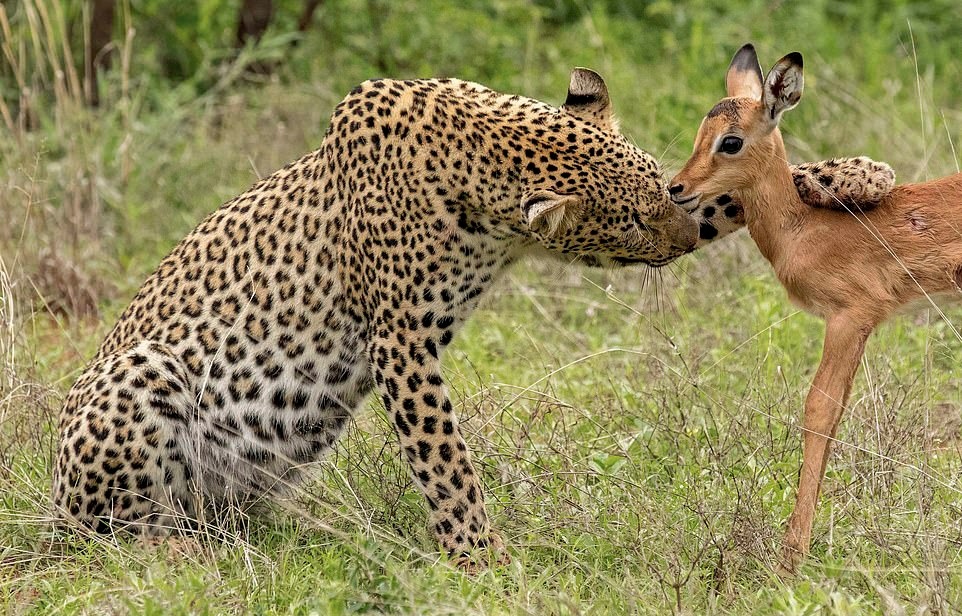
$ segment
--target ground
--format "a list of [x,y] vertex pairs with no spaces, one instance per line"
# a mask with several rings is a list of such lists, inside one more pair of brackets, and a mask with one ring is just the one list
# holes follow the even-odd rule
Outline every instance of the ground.
[[[233,84],[200,96],[172,88],[161,95],[143,78],[125,99],[117,76],[116,101],[92,117],[76,111],[2,146],[0,212],[14,223],[0,234],[0,577],[0,611],[18,613],[433,613],[482,614],[685,613],[766,614],[959,613],[962,609],[961,387],[962,310],[943,303],[947,320],[924,306],[888,322],[871,340],[829,468],[812,553],[793,582],[780,581],[770,571],[800,464],[798,413],[818,359],[822,325],[793,308],[745,233],[725,239],[656,276],[639,269],[603,273],[561,263],[520,263],[468,324],[449,351],[446,373],[487,486],[490,511],[512,552],[512,565],[470,578],[445,564],[425,527],[423,507],[378,403],[374,401],[300,497],[202,543],[150,546],[108,539],[85,541],[54,534],[46,514],[53,417],[70,383],[150,269],[203,215],[271,170],[317,145],[332,107],[354,83],[382,72],[363,58],[360,28],[347,11],[329,11],[325,42],[300,46],[292,72],[261,84]],[[861,153],[892,163],[903,182],[953,172],[962,125],[958,65],[941,11],[958,11],[953,3],[891,3],[865,20],[830,4],[806,3],[781,16],[765,3],[742,2],[721,16],[697,2],[672,14],[671,4],[638,18],[593,9],[556,24],[552,13],[499,2],[493,13],[473,7],[388,15],[383,35],[395,43],[387,69],[400,76],[455,74],[558,104],[571,65],[591,66],[605,75],[624,132],[675,171],[687,157],[701,115],[722,94],[724,69],[733,51],[750,38],[768,59],[799,48],[806,56],[806,99],[785,123],[786,144],[795,161]],[[753,12],[750,29],[735,9]]]

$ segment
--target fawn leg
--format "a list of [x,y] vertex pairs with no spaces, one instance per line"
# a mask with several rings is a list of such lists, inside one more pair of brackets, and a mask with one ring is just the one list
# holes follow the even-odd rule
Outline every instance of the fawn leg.
[[863,355],[865,344],[873,328],[846,315],[833,315],[827,322],[822,358],[806,400],[804,416],[803,460],[794,510],[789,520],[782,547],[781,572],[792,573],[802,558],[809,550],[813,520],[821,485],[832,443],[860,361]]

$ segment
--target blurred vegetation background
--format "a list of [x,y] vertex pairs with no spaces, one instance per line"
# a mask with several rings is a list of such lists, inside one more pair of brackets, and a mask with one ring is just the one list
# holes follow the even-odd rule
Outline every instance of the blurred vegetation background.
[[874,338],[859,385],[829,472],[814,555],[797,584],[784,585],[770,576],[770,556],[791,503],[799,461],[798,411],[818,356],[819,322],[792,309],[745,233],[686,258],[663,275],[587,272],[551,263],[520,266],[456,341],[447,373],[490,492],[493,513],[515,554],[509,572],[470,581],[430,562],[435,548],[424,529],[422,508],[376,406],[326,465],[316,494],[299,505],[302,523],[285,516],[199,553],[147,552],[109,542],[64,550],[52,537],[46,514],[50,451],[62,396],[148,272],[205,214],[282,165],[319,145],[332,108],[357,82],[374,77],[459,77],[560,105],[572,66],[588,66],[604,74],[624,133],[675,172],[687,158],[701,116],[723,95],[724,70],[736,48],[754,41],[765,69],[790,50],[805,56],[806,90],[802,104],[782,122],[790,155],[799,161],[863,153],[892,164],[902,182],[935,177],[958,170],[962,123],[962,6],[957,0],[726,0],[272,0],[3,0],[0,11],[0,611],[115,613],[289,612],[532,613],[958,613],[962,610],[960,393],[957,379],[962,352],[947,325],[929,312],[893,322]]
[[[0,143],[0,172],[5,188],[22,187],[4,199],[4,212],[19,220],[25,203],[36,205],[28,237],[52,257],[88,269],[107,256],[110,272],[142,257],[153,263],[196,216],[244,187],[245,183],[319,144],[331,108],[355,83],[370,77],[456,76],[559,104],[568,70],[577,65],[591,66],[606,76],[625,132],[672,168],[686,157],[694,130],[707,105],[720,95],[723,68],[741,41],[754,41],[769,64],[789,50],[800,49],[806,56],[806,101],[787,128],[800,135],[791,151],[804,159],[863,152],[896,163],[903,180],[946,171],[943,164],[931,169],[931,154],[958,134],[962,73],[956,42],[962,38],[962,5],[951,0],[916,2],[906,0],[777,2],[759,0],[701,1],[466,0],[462,1],[312,0],[12,0],[0,5],[3,60],[0,64],[0,113],[8,135]],[[2,242],[20,238],[22,228],[11,224]],[[907,142],[922,144],[921,152],[900,147]]]

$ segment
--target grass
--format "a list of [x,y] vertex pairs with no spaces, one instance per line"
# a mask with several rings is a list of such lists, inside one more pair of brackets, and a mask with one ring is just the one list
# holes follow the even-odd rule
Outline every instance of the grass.
[[[457,75],[556,103],[562,100],[570,66],[589,65],[605,74],[624,132],[675,170],[686,158],[700,117],[720,95],[726,61],[744,40],[755,40],[766,64],[796,47],[806,53],[806,97],[784,122],[789,150],[799,160],[864,153],[893,164],[903,182],[955,172],[962,127],[962,69],[955,60],[960,14],[954,3],[867,2],[714,3],[514,2],[330,3],[319,16],[316,33],[287,54],[281,73],[256,84],[214,60],[225,57],[225,21],[213,0],[201,5],[203,19],[176,15],[162,33],[140,24],[151,3],[124,5],[122,61],[106,74],[102,109],[89,111],[54,66],[67,66],[61,46],[44,43],[67,31],[71,12],[46,11],[52,27],[35,28],[11,7],[6,66],[0,74],[9,133],[0,144],[0,336],[0,610],[10,613],[517,613],[948,614],[962,612],[962,555],[960,340],[934,310],[918,309],[883,326],[871,342],[833,454],[817,519],[813,552],[796,579],[786,584],[770,572],[782,525],[791,510],[800,458],[799,410],[819,357],[822,324],[794,309],[744,233],[690,256],[653,280],[641,270],[586,271],[560,263],[520,263],[470,322],[447,355],[446,374],[488,492],[489,508],[512,551],[512,565],[471,579],[445,565],[425,526],[425,515],[379,404],[371,403],[301,495],[206,542],[153,547],[106,538],[85,540],[56,534],[48,522],[47,497],[56,415],[64,393],[149,270],[208,210],[319,142],[330,111],[355,82],[376,75]],[[194,41],[170,72],[162,50],[165,36]],[[278,55],[284,40],[280,26],[263,53]],[[946,306],[947,319],[959,328],[962,311]],[[21,99],[23,86],[32,91],[28,111]],[[36,0],[11,6],[54,7]],[[27,110],[32,126],[17,123]]]

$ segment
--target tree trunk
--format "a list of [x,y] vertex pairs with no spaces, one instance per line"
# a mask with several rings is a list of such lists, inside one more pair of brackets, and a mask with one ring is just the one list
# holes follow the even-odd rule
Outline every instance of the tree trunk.
[[269,25],[273,15],[273,0],[243,0],[239,15],[235,45],[239,48],[244,46],[251,38],[256,42],[260,40]]
[[306,0],[303,12],[302,12],[298,22],[298,31],[303,33],[310,27],[314,14],[318,6],[322,4],[323,0]]
[[[235,46],[238,50],[243,48],[250,39],[256,43],[260,41],[271,21],[274,9],[272,0],[243,0],[239,15]],[[271,74],[273,68],[271,63],[255,60],[245,67],[246,72],[250,74],[263,75]]]
[[91,9],[89,27],[89,34],[85,51],[85,81],[84,86],[87,103],[91,106],[99,106],[98,70],[109,67],[112,54],[110,46],[113,32],[115,12],[115,0],[91,0]]

